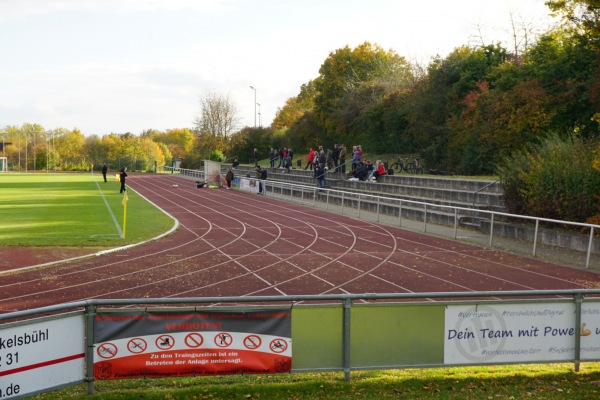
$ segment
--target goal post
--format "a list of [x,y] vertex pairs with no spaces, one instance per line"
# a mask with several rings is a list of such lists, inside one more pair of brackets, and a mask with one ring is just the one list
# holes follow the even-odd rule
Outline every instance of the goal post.
[[8,166],[7,157],[0,157],[0,172],[8,172]]

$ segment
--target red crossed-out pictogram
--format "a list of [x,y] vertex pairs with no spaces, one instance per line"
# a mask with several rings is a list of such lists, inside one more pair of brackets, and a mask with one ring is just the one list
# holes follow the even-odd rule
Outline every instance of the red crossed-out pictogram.
[[204,340],[202,335],[198,333],[192,332],[194,333],[190,333],[185,337],[184,341],[187,346],[191,348],[195,348],[200,347],[203,343]]
[[97,354],[101,357],[107,359],[113,358],[117,355],[118,351],[117,346],[112,343],[107,342],[102,344],[98,346],[97,350]]
[[249,335],[244,338],[243,343],[245,347],[251,350],[254,350],[260,347],[262,343],[262,339],[259,336],[255,335]]
[[134,338],[130,340],[129,341],[127,345],[128,350],[132,353],[137,353],[135,354],[143,353],[147,348],[147,342],[142,338]]
[[161,349],[166,350],[170,349],[175,345],[175,341],[173,337],[169,335],[160,335],[156,340],[156,346]]
[[232,336],[228,333],[222,332],[216,335],[214,339],[214,342],[217,346],[222,347],[227,347],[231,345],[233,341],[233,340]]
[[287,341],[281,338],[275,338],[277,339],[273,339],[270,343],[270,350],[276,353],[282,353],[286,350],[288,346]]

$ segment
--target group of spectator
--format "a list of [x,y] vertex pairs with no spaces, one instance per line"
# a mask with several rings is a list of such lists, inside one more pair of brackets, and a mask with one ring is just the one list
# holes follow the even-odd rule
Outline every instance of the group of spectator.
[[[333,148],[325,150],[322,145],[315,149],[311,147],[308,152],[307,163],[303,170],[314,170],[314,177],[316,180],[318,188],[322,188],[325,184],[325,177],[327,172],[336,171],[346,174],[346,161],[348,154],[344,144],[334,144]],[[386,170],[381,160],[377,160],[374,166],[370,160],[362,161],[362,145],[356,145],[352,147],[351,160],[350,181],[371,181],[376,182],[379,177],[386,174]],[[291,148],[284,147],[278,149],[271,147],[269,154],[269,162],[271,168],[285,168],[289,172],[292,168],[294,153]],[[258,162],[258,151],[254,148],[254,159],[257,172],[263,174],[267,171],[260,169]]]
[[310,168],[311,170],[319,164],[321,167],[331,171],[338,171],[346,174],[346,149],[344,144],[335,144],[333,149],[324,150],[322,146],[319,146],[317,150],[310,148],[308,153],[307,164],[304,170]]
[[386,170],[384,165],[381,160],[377,160],[374,166],[369,159],[364,162],[360,161],[358,162],[356,171],[353,173],[351,178],[348,179],[351,181],[361,181],[365,180],[375,182],[377,182],[379,177],[386,174]]
[[[270,148],[269,156],[269,160],[271,168],[285,168],[289,171],[293,168],[292,164],[294,155],[293,149],[291,148],[284,147],[278,149]],[[277,167],[274,165],[278,163]]]

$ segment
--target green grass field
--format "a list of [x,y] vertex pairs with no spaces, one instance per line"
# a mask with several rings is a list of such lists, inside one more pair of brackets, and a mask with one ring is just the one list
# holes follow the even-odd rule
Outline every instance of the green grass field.
[[128,191],[128,197],[125,232],[125,238],[122,238],[124,217],[123,195],[119,193],[120,184],[113,177],[108,183],[104,183],[100,174],[43,174],[0,174],[0,246],[57,246],[80,247],[116,247],[152,238],[169,230],[174,224],[173,220],[131,190]]
[[392,399],[438,399],[442,400],[489,399],[600,399],[600,363],[583,363],[579,373],[573,372],[573,364],[529,365],[453,368],[412,369],[380,371],[354,371],[349,382],[344,381],[344,373],[311,373],[268,375],[246,375],[186,378],[140,379],[113,381],[97,381],[95,385],[96,395],[87,397],[84,384],[34,397],[39,400],[74,399],[93,399],[112,400],[119,399],[170,400],[230,399],[331,400],[354,399],[369,400]]

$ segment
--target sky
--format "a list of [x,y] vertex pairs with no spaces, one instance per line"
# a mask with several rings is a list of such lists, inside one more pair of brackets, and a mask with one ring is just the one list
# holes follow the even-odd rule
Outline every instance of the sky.
[[241,126],[269,125],[286,100],[297,95],[301,86],[318,76],[320,67],[330,53],[347,46],[353,48],[367,41],[425,66],[436,54],[445,57],[458,46],[480,43],[482,38],[487,44],[508,40],[511,29],[511,14],[516,24],[544,31],[553,23],[543,0],[184,0],[0,0],[0,128],[34,122],[49,130],[59,128],[78,129],[85,135],[129,132],[139,134],[148,129],[164,131],[175,128],[191,128],[200,112],[200,98],[211,92],[227,98],[236,106]]

